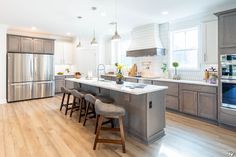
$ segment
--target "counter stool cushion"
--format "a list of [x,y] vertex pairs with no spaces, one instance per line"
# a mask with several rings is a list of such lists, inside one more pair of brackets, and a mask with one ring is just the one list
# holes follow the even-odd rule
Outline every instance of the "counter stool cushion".
[[89,102],[93,104],[95,104],[97,98],[92,95],[93,94],[87,94],[85,95],[85,99],[88,103]]
[[95,110],[98,115],[101,115],[105,117],[113,117],[124,116],[125,114],[125,109],[121,107],[117,106],[113,104],[104,103],[97,99],[95,103]]
[[71,94],[71,90],[68,89],[64,87],[61,87],[61,92],[67,94]]
[[83,93],[78,91],[74,89],[74,90],[71,91],[71,93],[74,97],[79,98],[84,98],[84,97],[86,93]]
[[115,100],[111,98],[103,95],[98,95],[95,97],[101,101],[101,102],[106,103],[113,103],[114,101]]

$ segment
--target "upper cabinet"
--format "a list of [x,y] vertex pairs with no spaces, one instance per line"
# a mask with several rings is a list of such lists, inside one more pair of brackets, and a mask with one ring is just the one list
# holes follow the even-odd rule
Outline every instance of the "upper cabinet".
[[55,53],[54,58],[55,64],[59,65],[68,64],[66,65],[71,65],[73,61],[73,43],[69,42],[61,41],[55,41]]
[[214,21],[209,21],[204,23],[203,25],[205,38],[204,43],[203,42],[205,52],[204,56],[204,60],[206,64],[217,64],[218,62],[218,21],[216,20]]
[[219,49],[220,53],[235,53],[236,49],[236,9],[231,9],[233,10],[230,10],[222,12],[215,14],[218,16],[219,28]]
[[21,37],[17,36],[8,36],[7,48],[9,52],[20,52],[21,50]]
[[41,53],[50,54],[54,54],[54,40],[50,39],[42,39],[31,37],[27,37],[12,35],[8,35],[8,44],[7,42],[8,48],[8,52],[14,52],[31,53]]

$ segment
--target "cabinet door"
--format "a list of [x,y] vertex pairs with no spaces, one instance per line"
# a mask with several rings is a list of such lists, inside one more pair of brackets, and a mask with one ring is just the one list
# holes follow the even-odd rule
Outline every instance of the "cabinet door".
[[44,53],[50,54],[54,54],[54,40],[45,40],[47,39],[43,40]]
[[210,64],[217,64],[218,60],[218,21],[210,21],[205,23],[205,40],[204,44],[205,50],[205,55],[204,57],[205,63]]
[[236,12],[234,12],[225,14],[219,16],[219,47],[222,48],[229,48],[236,47]]
[[8,51],[9,52],[20,52],[21,50],[21,37],[17,36],[8,35],[8,44],[7,42],[8,48],[7,47]]
[[21,38],[21,52],[32,53],[33,51],[33,39],[32,38],[22,37]]
[[175,110],[179,110],[179,102],[177,101],[179,101],[178,97],[167,95],[165,97],[166,108]]
[[217,120],[217,98],[216,94],[204,93],[198,93],[198,116],[205,118],[211,119],[213,120]]
[[61,87],[65,87],[65,80],[63,79],[59,79],[61,80],[55,80],[55,92],[57,93],[61,93]]
[[55,48],[54,61],[56,65],[59,65],[64,63],[64,46],[63,42],[59,41],[55,41]]
[[194,115],[197,115],[197,92],[194,91],[182,90],[180,94],[181,94],[180,103],[181,103],[180,105],[180,109],[182,112]]
[[68,42],[65,42],[64,45],[64,64],[66,64],[71,65],[73,60],[73,55],[72,57],[73,53],[72,55],[73,51],[73,44]]
[[44,52],[43,45],[43,40],[41,39],[33,39],[33,45],[34,53],[43,53]]

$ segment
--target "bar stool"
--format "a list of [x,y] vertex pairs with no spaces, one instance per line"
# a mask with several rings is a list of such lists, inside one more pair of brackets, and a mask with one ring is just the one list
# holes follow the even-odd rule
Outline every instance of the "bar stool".
[[74,97],[73,102],[71,109],[70,117],[72,116],[73,112],[80,110],[79,111],[79,122],[81,122],[81,117],[83,116],[82,111],[85,110],[85,100],[84,98],[87,93],[81,91],[73,90],[72,89],[71,93]]
[[[72,105],[72,103],[70,103],[71,90],[68,89],[64,87],[61,87],[61,92],[62,90],[63,95],[61,103],[60,110],[61,111],[63,107],[66,107],[65,114],[66,116],[69,109],[70,111],[71,109],[72,108],[68,106]],[[66,104],[65,102],[64,104],[65,98],[66,96],[67,98]]]
[[[101,102],[106,103],[112,103],[115,101],[112,98],[102,95],[95,96],[90,94],[86,94],[85,96],[86,106],[85,117],[83,125],[84,126],[86,125],[86,121],[88,120],[87,116],[90,114],[92,114],[94,115],[89,118],[95,118],[96,116],[95,109],[94,104],[95,106],[95,102],[98,98]],[[110,120],[108,121],[107,121],[104,123],[102,124],[111,123],[112,127],[114,126],[112,121]],[[96,134],[96,130],[97,124],[96,122],[95,132]],[[91,110],[91,112],[88,111]]]
[[[96,150],[97,143],[108,143],[117,144],[121,144],[123,149],[123,153],[127,152],[126,151],[125,146],[125,141],[124,130],[123,121],[125,114],[125,109],[121,107],[117,106],[113,104],[109,104],[101,102],[100,100],[96,100],[95,105],[95,110],[97,115],[99,115],[99,120],[96,135],[93,149]],[[101,129],[102,130],[107,130],[116,131],[120,131],[121,138],[120,140],[104,139],[100,139],[99,137]],[[118,119],[119,121],[119,128],[106,128],[102,127],[102,125],[104,118],[109,118]]]

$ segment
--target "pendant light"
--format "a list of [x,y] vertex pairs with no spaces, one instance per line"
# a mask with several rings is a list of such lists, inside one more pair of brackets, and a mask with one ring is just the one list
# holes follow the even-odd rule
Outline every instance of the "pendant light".
[[[114,22],[115,28],[115,33],[112,37],[112,41],[119,41],[121,38],[119,34],[118,35],[117,26],[117,22],[116,22]],[[115,0],[115,17],[116,21],[117,21],[117,0]]]
[[93,36],[93,40],[92,38],[91,45],[93,46],[97,46],[98,44],[97,40],[96,42],[95,34],[95,30],[94,29]]
[[117,23],[115,23],[115,33],[112,37],[112,41],[119,41],[121,38],[117,31]]
[[[80,39],[80,36],[79,38],[79,42],[76,46],[76,48],[78,48],[82,47]],[[76,17],[80,20],[82,19],[82,16],[80,16]]]
[[[90,42],[91,46],[97,46],[98,44],[97,40],[96,42],[95,33],[95,22],[94,24],[93,37],[91,43]],[[96,11],[98,9],[95,7],[90,8],[93,10],[91,11]]]

